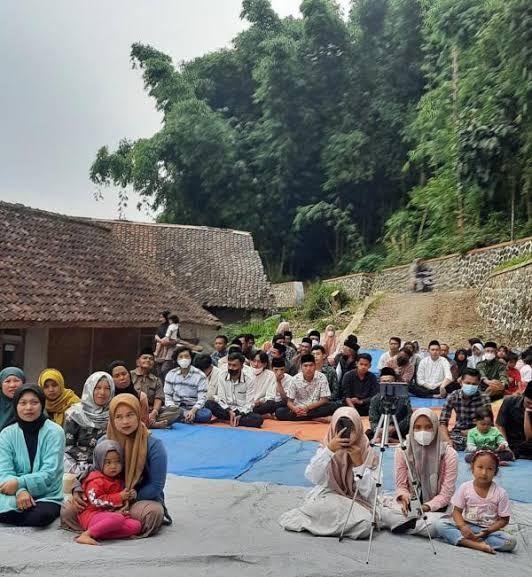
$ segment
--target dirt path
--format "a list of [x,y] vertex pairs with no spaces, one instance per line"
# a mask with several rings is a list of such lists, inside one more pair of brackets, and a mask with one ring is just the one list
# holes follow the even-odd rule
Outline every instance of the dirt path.
[[430,340],[437,339],[448,344],[452,349],[465,345],[468,338],[475,336],[496,338],[497,335],[483,335],[482,324],[476,312],[476,289],[459,291],[425,294],[410,294],[386,295],[366,317],[357,333],[358,338],[363,347],[372,348],[386,348],[389,336],[398,336],[405,340],[418,340],[424,349]]

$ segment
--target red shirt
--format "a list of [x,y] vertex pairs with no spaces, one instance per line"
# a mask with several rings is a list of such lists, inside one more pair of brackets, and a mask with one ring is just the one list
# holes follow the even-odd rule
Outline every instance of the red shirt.
[[[520,391],[521,387],[521,375],[520,371],[516,368],[507,368],[507,374],[509,381],[508,387],[505,392],[505,394],[510,395]],[[514,382],[511,383],[512,378]]]
[[123,503],[120,493],[124,488],[124,483],[122,479],[118,478],[112,478],[105,476],[101,471],[93,471],[86,477],[82,483],[83,492],[86,497],[89,504],[87,508],[78,515],[78,520],[82,528],[86,531],[90,520],[94,514],[108,510],[112,510],[121,507]]

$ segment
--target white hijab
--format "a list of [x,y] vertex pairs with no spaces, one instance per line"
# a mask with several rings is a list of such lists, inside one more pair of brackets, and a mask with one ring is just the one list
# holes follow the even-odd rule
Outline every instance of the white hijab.
[[[89,376],[85,383],[80,403],[75,404],[67,411],[66,415],[77,423],[79,426],[100,429],[107,427],[109,415],[109,405],[114,396],[115,388],[113,378],[107,372],[99,371]],[[110,387],[110,397],[105,406],[100,406],[95,403],[94,398],[94,391],[97,385],[102,379],[106,379]]]

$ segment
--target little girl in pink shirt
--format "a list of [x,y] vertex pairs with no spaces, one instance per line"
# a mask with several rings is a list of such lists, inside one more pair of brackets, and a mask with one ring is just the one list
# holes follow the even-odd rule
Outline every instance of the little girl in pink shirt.
[[516,538],[512,535],[501,530],[509,523],[511,512],[509,499],[506,491],[492,480],[499,470],[499,459],[494,451],[481,449],[475,453],[471,462],[471,466],[474,479],[461,485],[453,496],[451,502],[454,507],[452,519],[442,518],[436,524],[436,529],[439,539],[452,544],[479,550],[493,554],[497,551],[511,552],[516,546]]

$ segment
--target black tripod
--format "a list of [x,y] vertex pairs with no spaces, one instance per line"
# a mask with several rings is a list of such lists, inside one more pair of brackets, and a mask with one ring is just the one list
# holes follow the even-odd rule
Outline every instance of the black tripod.
[[[379,419],[373,439],[381,438],[378,443],[371,441],[371,447],[379,446],[379,457],[377,469],[377,481],[373,499],[371,527],[367,555],[365,564],[369,564],[374,531],[377,527],[377,509],[378,499],[381,493],[383,476],[382,469],[384,452],[388,448],[389,430],[391,424],[393,424],[400,443],[400,448],[405,452],[407,447],[404,439],[401,434],[396,416],[396,397],[388,395],[385,388],[383,396],[384,400],[384,409]],[[423,520],[429,539],[430,545],[435,556],[436,552],[427,522],[427,515],[422,509],[419,487],[419,483],[414,476],[409,462],[405,454],[405,462],[407,466],[408,474],[411,485],[414,490],[414,496],[412,502],[416,501],[417,513],[419,518]],[[373,452],[369,451],[361,474],[357,474],[357,483],[349,511],[347,516],[339,538],[340,543],[343,539],[344,535],[358,493],[359,483],[363,476]]]

